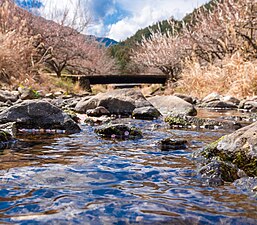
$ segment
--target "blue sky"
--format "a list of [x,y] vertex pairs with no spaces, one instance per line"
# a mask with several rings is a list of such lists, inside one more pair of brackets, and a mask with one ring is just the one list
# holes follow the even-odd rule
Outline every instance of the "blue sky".
[[22,4],[27,3],[32,1],[36,2],[38,7],[44,11],[43,15],[46,17],[52,13],[50,12],[56,9],[60,10],[65,9],[74,10],[77,1],[81,1],[82,6],[87,10],[90,15],[91,21],[86,33],[102,37],[108,37],[118,41],[123,40],[132,35],[139,29],[145,27],[162,20],[170,18],[172,16],[180,20],[186,13],[190,13],[193,9],[209,1],[207,0],[17,0]]

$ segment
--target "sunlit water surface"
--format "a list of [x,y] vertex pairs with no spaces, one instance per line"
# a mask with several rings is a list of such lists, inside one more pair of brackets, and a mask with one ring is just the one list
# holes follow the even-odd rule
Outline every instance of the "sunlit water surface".
[[[11,149],[5,150],[0,154],[0,223],[7,224],[143,224],[257,224],[257,199],[243,193],[232,184],[228,184],[218,187],[210,187],[197,174],[196,166],[191,154],[212,141],[231,131],[189,130],[172,130],[160,120],[154,121],[146,121],[127,119],[121,119],[120,122],[133,125],[139,128],[143,131],[144,138],[139,140],[104,140],[98,137],[94,132],[95,127],[81,125],[84,132],[66,137],[38,137],[34,139],[23,139],[21,143]],[[188,140],[188,148],[184,150],[168,151],[164,152],[159,149],[156,142],[167,137]]]

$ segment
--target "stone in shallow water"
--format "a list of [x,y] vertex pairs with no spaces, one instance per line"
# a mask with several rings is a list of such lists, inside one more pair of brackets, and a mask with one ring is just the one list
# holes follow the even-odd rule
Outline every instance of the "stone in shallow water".
[[197,111],[193,105],[178,97],[174,96],[153,96],[155,97],[148,98],[148,99],[154,107],[158,109],[163,115],[171,113],[176,114],[181,114],[186,115],[193,116],[197,115]]
[[39,100],[28,100],[21,103],[11,107],[4,111],[0,113],[0,123],[2,124],[11,122],[15,122],[14,133],[21,129],[40,129],[61,130],[65,130],[65,133],[69,134],[81,132],[80,128],[71,117],[58,108],[48,102]]
[[157,109],[151,106],[146,106],[148,107],[143,107],[134,109],[134,111],[132,113],[132,117],[136,119],[141,119],[150,120],[157,119],[161,114]]
[[201,118],[190,116],[183,115],[179,114],[170,114],[165,118],[165,122],[167,122],[170,126],[171,128],[178,127],[186,128],[189,127],[195,128],[214,129],[238,129],[242,127],[240,123],[232,122],[234,121],[217,120]]
[[5,131],[1,130],[0,131],[0,149],[4,149],[8,148],[13,145],[13,142],[14,144],[16,140],[12,137],[12,135]]
[[122,124],[114,124],[116,125],[111,125],[103,126],[99,128],[95,129],[95,133],[105,138],[109,138],[126,139],[135,139],[142,138],[143,136],[141,131],[134,127],[130,127]]
[[177,140],[169,138],[165,138],[167,139],[164,139],[158,142],[157,144],[160,148],[161,150],[166,151],[173,150],[186,149],[187,147],[186,145],[187,141],[185,140]]
[[106,108],[102,106],[99,106],[94,109],[90,109],[86,111],[86,113],[88,116],[95,117],[99,117],[105,115],[110,115],[110,113]]
[[223,185],[225,181],[226,182],[232,182],[237,179],[239,178],[238,173],[239,172],[238,168],[234,165],[230,163],[217,160],[212,160],[200,168],[199,172],[202,176],[203,178],[207,178],[208,185],[215,186]]

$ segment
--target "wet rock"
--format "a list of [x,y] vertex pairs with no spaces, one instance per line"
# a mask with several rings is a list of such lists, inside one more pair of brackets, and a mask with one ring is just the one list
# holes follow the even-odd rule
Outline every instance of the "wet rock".
[[210,119],[201,118],[195,117],[182,115],[178,114],[179,115],[174,114],[170,114],[165,118],[165,122],[167,122],[170,126],[172,128],[180,127],[183,128],[195,128],[214,129],[238,129],[242,127],[241,124],[233,121],[225,121],[219,120],[221,121]]
[[252,197],[257,197],[257,177],[243,177],[239,179],[234,182],[233,185],[239,189],[244,193],[250,195],[254,196]]
[[110,113],[105,107],[101,106],[98,107],[94,108],[96,109],[90,109],[86,111],[86,113],[88,116],[95,117],[99,117],[103,115],[110,115]]
[[158,142],[157,144],[162,151],[176,150],[185,149],[187,148],[186,143],[187,145],[187,141],[185,140],[177,140],[169,138],[165,138],[167,139],[164,139]]
[[116,124],[114,125],[106,125],[99,128],[95,129],[95,133],[105,138],[109,138],[126,139],[135,139],[142,138],[142,132],[136,128],[135,127],[131,127],[121,124]]
[[210,186],[216,186],[223,185],[225,181],[226,182],[232,182],[237,179],[239,178],[238,173],[239,171],[237,167],[231,163],[217,160],[210,160],[209,162],[200,168],[199,173],[201,174],[202,178],[205,178],[207,182]]
[[93,126],[105,124],[107,124],[113,120],[115,118],[106,116],[102,116],[100,117],[89,117],[85,118],[84,123],[88,125]]
[[211,94],[205,97],[198,106],[204,108],[221,109],[237,109],[240,101],[234,97],[230,96],[223,96],[216,93],[211,93]]
[[232,103],[238,106],[240,104],[240,100],[232,96],[225,96],[220,99],[220,100],[227,103]]
[[222,96],[219,94],[214,92],[208,95],[204,98],[202,100],[203,103],[206,103],[214,101],[218,101],[224,96]]
[[82,98],[76,97],[72,97],[70,98],[60,98],[50,99],[46,100],[48,101],[52,104],[59,108],[66,109],[74,109],[76,105],[81,99]]
[[13,91],[12,92],[4,90],[0,90],[0,102],[4,102],[4,103],[8,101],[14,102],[18,100],[19,94],[19,92]]
[[253,176],[251,177],[257,176],[257,124],[256,122],[248,126],[240,129],[229,135],[225,136],[208,146],[201,152],[201,155],[208,159],[215,157],[217,157],[222,161],[231,163],[235,165],[240,169],[248,176]]
[[46,129],[55,130],[62,130],[68,134],[80,132],[79,126],[72,120],[70,116],[69,116],[60,109],[56,107],[48,102],[40,100],[26,100],[26,101],[11,107],[4,111],[0,113],[0,123],[2,124],[10,122],[15,122],[15,132],[19,132],[19,129],[39,129],[48,130]]
[[183,94],[177,93],[176,93],[173,95],[182,99],[191,104],[194,104],[195,102],[195,100],[191,97]]
[[256,96],[245,100],[243,100],[241,101],[238,107],[239,107],[239,109],[248,111],[255,112],[257,111],[257,101]]
[[136,119],[141,119],[150,120],[157,119],[161,114],[157,109],[151,106],[146,106],[148,107],[143,107],[134,109],[132,113],[132,117]]
[[233,103],[229,102],[225,102],[218,100],[215,101],[212,101],[200,104],[199,107],[205,108],[218,109],[236,109],[239,107]]
[[187,115],[194,116],[198,113],[193,105],[178,97],[174,96],[153,96],[155,97],[148,98],[148,99],[154,107],[158,109],[162,114],[166,114],[170,113],[181,114]]
[[85,113],[87,110],[97,108],[95,107],[101,106],[105,107],[111,114],[120,115],[124,115],[126,116],[131,115],[134,109],[137,108],[148,106],[152,106],[150,102],[147,101],[141,92],[136,90],[130,89],[122,89],[120,90],[116,90],[105,93],[100,93],[93,97],[87,100],[83,99],[76,105],[75,109],[76,111],[81,113]]
[[0,130],[0,150],[4,149],[9,148],[14,144],[15,140],[10,133],[6,132],[7,131]]

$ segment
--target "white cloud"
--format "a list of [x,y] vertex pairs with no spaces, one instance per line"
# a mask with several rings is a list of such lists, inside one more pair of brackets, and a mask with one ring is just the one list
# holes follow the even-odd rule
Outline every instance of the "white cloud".
[[[181,19],[186,13],[190,13],[194,8],[198,7],[202,4],[208,2],[208,0],[61,0],[41,0],[45,6],[42,13],[46,18],[58,21],[61,17],[55,12],[63,12],[66,8],[70,13],[69,17],[71,18],[77,8],[78,2],[81,1],[82,11],[88,10],[91,15],[93,24],[91,24],[86,33],[101,36],[107,36],[118,41],[123,40],[132,35],[139,29],[143,28],[162,20],[167,19],[173,16],[176,18]],[[115,14],[117,7],[127,12],[120,20],[112,24],[106,24],[104,20],[106,16]]]
[[116,23],[110,26],[110,30],[108,36],[110,38],[117,40],[123,40],[130,36],[134,34],[138,29],[146,27],[152,24],[162,20],[167,19],[173,16],[176,18],[181,19],[186,13],[190,13],[193,9],[208,1],[209,0],[198,0],[200,1],[192,0],[191,1],[185,0],[139,0],[141,1],[135,0],[120,0],[119,3],[125,8],[133,14],[129,17],[124,18]]

